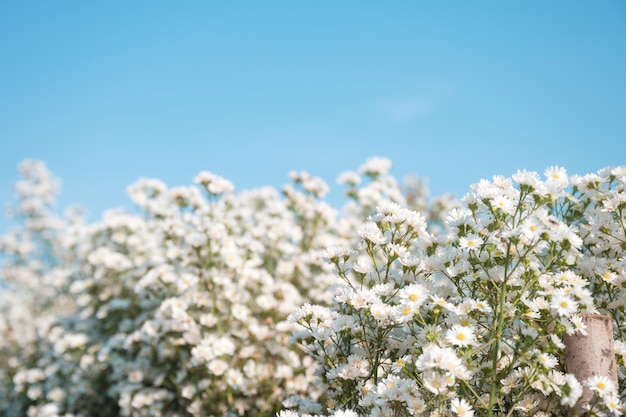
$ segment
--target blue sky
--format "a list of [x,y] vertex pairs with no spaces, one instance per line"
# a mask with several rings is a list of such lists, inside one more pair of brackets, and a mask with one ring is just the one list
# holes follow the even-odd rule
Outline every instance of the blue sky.
[[[104,209],[129,205],[124,189],[139,177],[157,177],[171,186],[189,184],[199,170],[209,170],[230,179],[238,189],[285,184],[289,170],[306,170],[333,183],[338,173],[356,168],[370,156],[386,156],[394,162],[393,172],[399,179],[411,173],[428,178],[433,195],[448,191],[463,195],[471,183],[496,174],[510,175],[520,168],[541,171],[552,165],[563,165],[571,173],[585,174],[609,165],[626,165],[626,3],[622,1],[519,1],[515,2],[337,1],[249,1],[233,2],[140,0],[97,2],[2,1],[0,7],[0,203],[12,200],[17,163],[26,158],[43,159],[63,182],[62,205],[81,203],[97,220]],[[340,202],[341,190],[333,185],[330,202]],[[1,218],[0,231],[8,224]]]

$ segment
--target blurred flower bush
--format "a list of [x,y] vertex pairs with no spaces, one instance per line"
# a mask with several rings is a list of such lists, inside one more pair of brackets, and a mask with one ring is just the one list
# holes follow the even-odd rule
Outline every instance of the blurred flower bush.
[[[402,186],[390,173],[391,161],[372,157],[357,170],[341,173],[337,182],[346,188],[347,201],[340,212],[323,201],[329,185],[305,172],[290,172],[291,182],[280,191],[270,188],[236,192],[229,180],[209,172],[198,173],[193,185],[169,188],[159,180],[143,179],[127,188],[136,211],[109,210],[99,222],[88,223],[76,209],[58,215],[53,207],[60,183],[40,161],[21,163],[16,202],[8,212],[19,224],[0,239],[0,416],[267,416],[352,415],[395,416],[562,416],[579,400],[584,385],[597,393],[592,412],[622,414],[623,368],[626,353],[624,303],[626,228],[624,223],[626,168],[607,168],[595,174],[569,177],[563,168],[549,168],[543,177],[527,171],[476,183],[461,201],[447,195],[430,199],[425,181],[410,177]],[[600,312],[613,317],[620,376],[618,387],[603,378],[580,382],[564,369],[563,334],[586,333],[581,314]]]
[[[60,183],[40,161],[26,161],[19,166],[21,178],[16,187],[18,199],[8,212],[20,224],[1,238],[0,397],[0,416],[142,416],[275,415],[286,397],[305,393],[315,399],[325,393],[314,385],[316,363],[289,341],[296,327],[285,319],[304,302],[330,305],[332,297],[331,287],[336,281],[331,265],[323,260],[323,251],[330,246],[355,244],[352,227],[382,202],[404,203],[408,190],[426,205],[427,191],[423,183],[408,185],[404,191],[388,173],[390,161],[375,157],[357,171],[343,175],[351,177],[347,190],[350,200],[344,217],[322,200],[329,185],[305,172],[291,172],[291,183],[281,190],[266,188],[236,193],[231,182],[210,172],[199,172],[192,186],[169,188],[159,180],[143,179],[127,188],[137,212],[117,210],[106,212],[100,222],[88,224],[75,209],[59,217],[53,208]],[[434,220],[445,207],[440,205],[431,213]]]

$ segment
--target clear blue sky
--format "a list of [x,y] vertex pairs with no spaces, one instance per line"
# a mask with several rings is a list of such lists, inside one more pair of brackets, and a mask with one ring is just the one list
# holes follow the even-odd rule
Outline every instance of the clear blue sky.
[[[369,156],[386,156],[394,162],[393,173],[400,178],[410,173],[429,178],[432,192],[464,194],[471,183],[496,174],[509,175],[521,168],[542,171],[550,165],[563,165],[571,173],[591,173],[604,166],[626,164],[626,2],[622,1],[372,1],[106,1],[0,1],[0,203],[11,201],[18,162],[25,158],[43,159],[63,181],[62,204],[82,203],[97,219],[105,208],[129,205],[124,188],[140,177],[158,177],[171,186],[189,184],[199,170],[208,170],[229,178],[239,190],[266,185],[281,187],[291,169],[304,169],[333,183],[339,172],[356,168]],[[338,188],[330,197],[339,202]]]

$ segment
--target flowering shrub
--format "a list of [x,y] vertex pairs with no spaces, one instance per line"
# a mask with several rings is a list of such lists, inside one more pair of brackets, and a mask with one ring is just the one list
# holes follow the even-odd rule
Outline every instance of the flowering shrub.
[[53,209],[60,184],[59,180],[51,174],[44,164],[36,161],[25,161],[18,166],[22,179],[15,184],[18,200],[9,210],[9,214],[17,220],[21,220],[20,225],[0,238],[0,415],[13,416],[24,416],[29,401],[28,396],[40,395],[36,388],[30,391],[21,391],[23,384],[28,381],[34,383],[43,380],[46,375],[35,365],[40,350],[40,346],[55,316],[72,311],[73,301],[64,290],[65,283],[72,271],[73,265],[72,255],[59,243],[63,230],[82,221],[76,210],[68,210],[65,217],[58,216]]
[[[114,209],[105,213],[101,221],[88,225],[75,215],[59,217],[51,209],[58,183],[41,162],[28,161],[21,165],[22,180],[17,187],[19,199],[15,213],[22,225],[1,239],[3,296],[0,347],[0,415],[31,416],[195,416],[235,414],[253,416],[274,415],[285,397],[305,393],[315,399],[324,393],[313,385],[315,363],[289,342],[295,326],[285,321],[289,314],[305,302],[328,305],[333,297],[328,289],[336,280],[331,265],[323,261],[323,250],[330,246],[354,244],[351,229],[356,216],[368,216],[376,205],[394,201],[405,204],[404,192],[388,173],[390,161],[375,157],[350,176],[361,184],[349,185],[350,202],[343,217],[321,200],[329,189],[323,181],[304,172],[291,173],[292,183],[279,192],[270,188],[235,193],[231,182],[212,173],[202,171],[195,179],[196,186],[169,188],[159,180],[143,179],[127,189],[137,208],[137,214]],[[412,195],[424,205],[426,189],[413,186]],[[440,204],[430,214],[435,219],[445,207]]]
[[568,177],[564,168],[548,168],[543,181],[536,173],[520,171],[511,178],[498,177],[476,183],[462,201],[462,206],[451,210],[445,221],[446,233],[436,236],[429,232],[423,215],[392,203],[379,205],[375,214],[357,230],[360,240],[356,245],[330,247],[324,254],[344,283],[336,287],[333,306],[306,304],[290,315],[290,321],[301,326],[294,339],[319,364],[318,383],[329,394],[324,404],[297,396],[288,397],[284,404],[297,411],[281,411],[280,417],[311,414],[392,416],[508,416],[513,415],[562,416],[579,401],[584,385],[596,393],[592,411],[599,416],[606,411],[618,415],[623,412],[624,378],[617,388],[606,376],[580,381],[564,370],[564,334],[586,333],[580,314],[602,312],[614,318],[621,378],[626,350],[624,339],[624,302],[626,231],[626,167],[601,170],[598,174]]
[[[474,416],[511,415],[560,416],[577,404],[584,387],[595,393],[592,412],[622,414],[626,384],[623,377],[626,354],[625,324],[626,168],[607,168],[595,174],[569,177],[563,168],[548,168],[543,179],[529,171],[477,183],[460,202],[447,195],[430,201],[424,182],[412,178],[404,188],[389,172],[392,163],[384,158],[371,158],[357,170],[340,174],[348,200],[340,213],[323,201],[329,186],[306,172],[293,172],[282,193],[270,187],[236,193],[230,181],[209,172],[199,172],[194,185],[169,188],[159,180],[142,179],[127,189],[136,211],[110,210],[97,222],[89,224],[74,210],[58,216],[52,208],[59,183],[41,162],[21,163],[17,202],[12,212],[19,225],[0,238],[0,416],[260,416],[357,415]],[[564,368],[563,335],[587,333],[581,315],[599,312],[613,317],[620,377],[618,386],[603,376],[580,382]]]

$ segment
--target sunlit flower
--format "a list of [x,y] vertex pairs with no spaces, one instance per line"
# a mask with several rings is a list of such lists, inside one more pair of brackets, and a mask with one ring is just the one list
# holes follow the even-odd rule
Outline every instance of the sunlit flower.
[[467,235],[469,236],[461,237],[459,240],[459,247],[470,250],[475,250],[479,249],[484,242],[483,239],[476,235]]
[[558,291],[553,294],[550,306],[561,316],[569,316],[575,313],[578,309],[578,303],[568,294],[563,291]]
[[461,417],[474,417],[474,411],[470,404],[463,398],[453,398],[450,402],[450,410],[458,416]]
[[610,395],[614,394],[615,387],[613,382],[606,376],[597,375],[591,377],[584,382],[585,386],[589,387],[589,389],[597,393],[601,396]]
[[465,347],[465,346],[474,345],[476,342],[474,331],[471,327],[468,326],[454,325],[451,329],[446,332],[445,337],[448,342],[456,346]]

